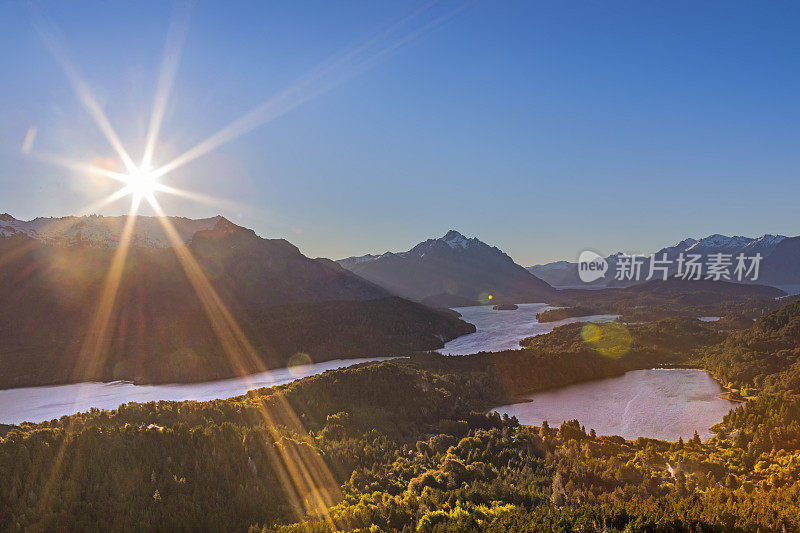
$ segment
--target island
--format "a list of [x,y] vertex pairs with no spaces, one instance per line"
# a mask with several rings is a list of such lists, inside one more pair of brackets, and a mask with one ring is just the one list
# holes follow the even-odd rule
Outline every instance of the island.
[[597,311],[583,306],[575,306],[571,307],[565,307],[545,310],[537,314],[536,318],[540,323],[557,321],[575,317],[589,316],[599,314]]

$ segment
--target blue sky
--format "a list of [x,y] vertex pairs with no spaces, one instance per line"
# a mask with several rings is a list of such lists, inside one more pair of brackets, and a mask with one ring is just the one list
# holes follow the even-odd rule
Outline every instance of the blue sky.
[[[581,250],[649,252],[687,237],[712,234],[797,234],[800,160],[800,41],[798,4],[747,2],[488,2],[427,4],[368,2],[197,2],[191,10],[186,41],[155,156],[163,164],[347,50],[359,49],[364,69],[348,63],[304,89],[313,98],[164,177],[163,182],[228,200],[212,205],[158,196],[169,214],[196,217],[222,214],[266,237],[286,237],[308,255],[334,257],[404,249],[454,228],[502,248],[523,265],[576,257]],[[173,7],[168,2],[10,2],[0,3],[0,70],[0,209],[19,218],[69,215],[114,190],[110,182],[44,163],[34,156],[49,153],[86,162],[115,155],[76,97],[67,78],[43,42],[42,29],[63,44],[134,158],[140,158]],[[104,214],[123,214],[129,203],[121,201],[101,209]],[[20,153],[29,129],[37,130],[30,155]]]

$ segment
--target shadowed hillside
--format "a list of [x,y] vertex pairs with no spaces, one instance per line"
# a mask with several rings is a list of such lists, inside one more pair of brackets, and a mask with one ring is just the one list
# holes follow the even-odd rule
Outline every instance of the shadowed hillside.
[[[188,247],[199,268],[257,353],[255,358],[232,362],[219,341],[218,316],[210,321],[205,307],[172,248],[131,246],[103,338],[93,324],[116,248],[77,245],[53,246],[20,234],[0,239],[0,387],[92,380],[133,380],[139,382],[196,381],[236,375],[282,365],[297,352],[307,353],[313,362],[343,357],[397,355],[438,348],[451,339],[475,329],[452,315],[395,297],[334,263],[308,259],[286,240],[266,240],[221,218],[212,229],[196,232]],[[96,339],[104,339],[101,350],[91,350]]]

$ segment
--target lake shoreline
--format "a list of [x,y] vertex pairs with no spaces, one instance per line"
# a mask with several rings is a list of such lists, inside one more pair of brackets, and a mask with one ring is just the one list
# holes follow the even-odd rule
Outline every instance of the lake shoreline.
[[96,409],[111,411],[124,404],[140,404],[162,401],[189,401],[204,402],[234,398],[244,395],[253,390],[277,387],[333,370],[360,366],[405,357],[365,358],[339,359],[288,368],[282,368],[237,378],[230,378],[199,383],[176,383],[153,385],[137,385],[127,382],[88,382],[7,389],[0,390],[0,424],[15,425],[26,423],[38,423]]
[[366,356],[350,357],[341,356],[324,359],[301,365],[269,366],[262,371],[241,375],[231,375],[223,377],[195,380],[172,380],[168,381],[141,379],[128,380],[124,379],[104,381],[96,380],[83,381],[83,380],[62,379],[33,384],[24,384],[0,388],[0,393],[13,390],[78,385],[103,385],[168,386],[172,385],[177,386],[206,385],[210,383],[249,378],[268,372],[281,371],[291,371],[292,369],[338,361],[369,360],[354,364],[362,364],[366,362],[405,358],[409,358],[412,354],[405,355],[365,357]]
[[[723,390],[718,395],[719,398],[737,404],[744,404],[750,400],[746,398],[739,400],[732,399],[728,396],[738,389],[730,389],[717,378],[712,371],[699,365],[666,365],[634,369],[630,369],[608,376],[581,380],[577,380],[569,384],[550,387],[542,389],[533,389],[511,396],[512,403],[525,403],[534,402],[528,396],[535,393],[552,391],[575,385],[594,382],[616,377],[622,376],[628,373],[643,370],[677,369],[696,370],[700,370],[709,374],[712,378]],[[486,412],[492,412],[491,409]]]
[[[552,426],[576,418],[583,426],[597,430],[599,434],[620,436],[628,440],[644,437],[672,442],[691,437],[691,431],[698,431],[706,441],[714,435],[712,430],[729,411],[747,402],[729,399],[727,390],[709,370],[688,365],[667,365],[631,370],[612,376],[575,382],[564,386],[547,388],[515,396],[511,403],[494,407],[486,411],[516,417],[521,425],[539,427],[545,419]],[[681,374],[660,376],[654,372],[662,370],[683,372]]]

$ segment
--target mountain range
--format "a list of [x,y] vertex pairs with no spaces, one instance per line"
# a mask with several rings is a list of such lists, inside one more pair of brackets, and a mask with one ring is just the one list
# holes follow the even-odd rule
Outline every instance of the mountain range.
[[800,237],[785,238],[776,246],[765,260],[760,279],[760,283],[769,283],[774,285],[783,286],[796,285],[800,284]]
[[[748,258],[758,253],[763,257],[761,270],[757,283],[771,283],[783,285],[800,284],[800,253],[797,238],[788,238],[782,235],[772,235],[768,234],[755,238],[737,236],[729,237],[718,233],[701,239],[687,238],[673,245],[658,250],[654,255],[660,260],[665,255],[673,264],[669,271],[670,276],[677,272],[676,260],[680,254],[699,254],[705,261],[710,254],[721,253],[735,256],[743,252]],[[559,261],[550,263],[528,267],[528,271],[558,288],[575,288],[588,286],[579,279],[577,262]],[[609,267],[608,274],[603,278],[587,285],[597,287],[613,287],[628,286],[644,282],[649,268],[649,259],[645,259],[641,271],[646,274],[639,280],[624,281],[614,280],[614,274],[622,251],[605,257]]]
[[457,231],[451,230],[440,238],[424,240],[406,252],[389,252],[379,255],[367,255],[339,260],[341,266],[397,295],[438,307],[468,305],[493,301],[532,302],[543,302],[554,294],[554,289],[548,284],[517,264],[504,252],[475,238],[468,238]]
[[[9,214],[0,214],[0,236],[26,235],[31,238],[48,244],[69,246],[76,245],[112,248],[117,246],[128,216],[104,216],[100,215],[82,216],[70,216],[58,218],[46,217],[38,217],[30,221],[18,220]],[[131,245],[143,247],[164,248],[172,246],[157,217],[137,217],[131,240]],[[184,242],[188,243],[197,231],[212,230],[224,218],[220,216],[201,219],[191,219],[183,217],[168,217],[171,223]]]
[[133,240],[123,267],[108,330],[109,346],[107,358],[91,376],[73,376],[114,258],[126,217],[74,217],[20,221],[3,214],[0,226],[0,388],[91,379],[148,382],[193,381],[223,377],[286,364],[297,352],[314,361],[336,358],[406,354],[439,348],[448,340],[475,330],[451,312],[439,311],[399,297],[328,260],[309,259],[285,239],[266,239],[221,217],[198,220],[170,218],[195,261],[199,270],[256,349],[259,359],[246,368],[234,368],[228,361],[201,300],[155,217],[137,217]]
[[[87,380],[153,382],[195,381],[225,377],[285,365],[293,360],[322,361],[337,358],[400,355],[441,348],[447,341],[476,330],[452,311],[437,308],[492,303],[544,302],[565,305],[590,305],[600,310],[621,312],[641,305],[675,310],[686,304],[708,306],[773,298],[784,293],[763,287],[732,284],[675,283],[642,285],[641,291],[560,291],[519,265],[498,248],[452,230],[440,238],[425,240],[407,251],[347,258],[339,261],[308,258],[286,239],[267,239],[220,216],[198,220],[168,217],[189,253],[180,258],[156,217],[137,217],[109,316],[104,354],[89,374],[77,375],[75,369],[85,365],[86,343],[95,333],[92,324],[128,218],[95,216],[33,219],[25,222],[3,213],[0,217],[0,388]],[[769,236],[756,239],[717,236],[699,240],[686,240],[662,251],[669,254],[719,251],[761,253],[773,260],[764,267],[765,280],[791,280],[800,256],[800,238]],[[255,349],[256,360],[232,365],[216,328],[219,317],[207,316],[208,300],[218,299]],[[205,294],[186,276],[187,257],[192,258],[194,277],[205,279],[213,295]],[[541,267],[542,278],[572,268],[574,263],[560,262]]]

